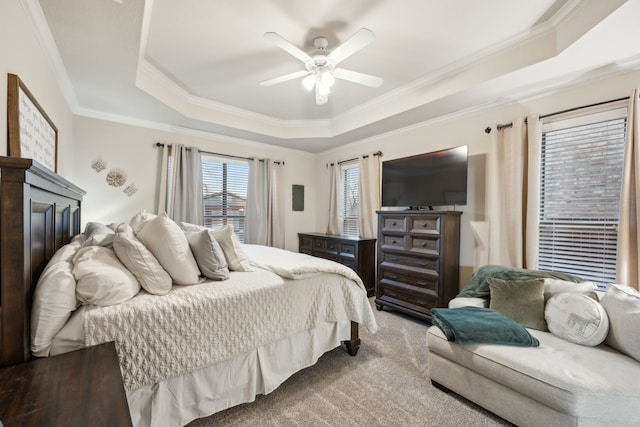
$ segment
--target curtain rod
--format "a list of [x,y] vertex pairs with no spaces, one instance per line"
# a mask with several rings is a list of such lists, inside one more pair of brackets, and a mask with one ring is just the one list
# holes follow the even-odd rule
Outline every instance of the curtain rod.
[[[582,109],[598,106],[630,99],[628,95],[627,97],[624,97],[606,101],[591,104],[572,108],[551,113],[540,116],[540,119],[575,111]],[[501,129],[512,127],[513,123],[506,123],[508,124],[497,125],[496,127],[498,131],[503,130]],[[488,134],[492,131],[491,127],[487,127],[484,131]],[[525,124],[527,121],[525,118]]]
[[[354,157],[356,158],[353,158],[337,162],[338,165],[349,162],[353,161],[358,160],[358,157]],[[381,156],[384,154],[380,151],[378,151],[372,154],[374,156]],[[327,168],[330,164],[332,166],[336,163],[327,163],[326,166]],[[362,158],[368,158],[369,155],[363,155]]]
[[[247,160],[256,160],[252,157],[245,157],[214,152],[199,150],[202,153],[232,158]],[[154,145],[157,147],[163,147],[166,145],[163,143],[158,142]],[[284,161],[273,161],[273,163],[280,165],[280,164],[285,165]],[[262,159],[257,159],[261,162],[265,161]],[[192,148],[186,148],[189,150]]]

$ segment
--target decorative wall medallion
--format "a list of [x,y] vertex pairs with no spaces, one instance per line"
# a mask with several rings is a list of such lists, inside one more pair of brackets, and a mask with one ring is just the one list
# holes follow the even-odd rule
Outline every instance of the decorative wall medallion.
[[97,173],[99,173],[105,169],[106,169],[107,165],[106,161],[100,156],[97,156],[99,157],[92,161],[91,166]]
[[111,186],[116,187],[120,187],[126,182],[127,176],[126,172],[121,169],[113,169],[108,172],[106,179],[106,182]]
[[123,191],[126,195],[130,197],[135,193],[138,191],[137,187],[132,183],[123,190]]

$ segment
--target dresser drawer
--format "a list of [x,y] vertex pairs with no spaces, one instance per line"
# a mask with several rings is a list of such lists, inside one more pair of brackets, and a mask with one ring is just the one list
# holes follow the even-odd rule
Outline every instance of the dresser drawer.
[[299,250],[300,252],[310,254],[312,250],[313,246],[313,240],[311,237],[301,236],[299,238]]
[[389,235],[383,234],[380,238],[380,243],[383,249],[388,249],[405,250],[407,249],[406,240],[406,236]]
[[391,286],[391,287],[404,284],[409,285],[426,290],[431,291],[433,297],[437,297],[439,276],[438,275],[422,274],[411,274],[411,272],[403,271],[399,269],[388,268],[382,267],[379,272],[380,276],[379,280],[384,287]]
[[382,252],[380,262],[386,264],[396,264],[402,266],[415,267],[427,270],[430,270],[437,274],[439,273],[439,258],[428,258],[421,256],[411,256],[400,254]]
[[427,218],[418,217],[414,218],[409,218],[409,232],[414,233],[419,233],[440,234],[440,224],[441,220],[440,217],[435,217]]
[[379,299],[404,307],[417,311],[430,316],[431,310],[432,308],[437,307],[437,299],[435,299],[426,293],[419,290],[411,289],[406,287],[389,285],[383,287]]
[[414,252],[434,256],[438,256],[440,251],[440,238],[432,238],[426,237],[424,238],[413,238],[409,239],[408,250]]
[[346,258],[354,259],[355,258],[356,250],[356,245],[352,243],[346,243],[342,242],[344,243],[340,243],[340,256]]
[[382,227],[382,231],[390,231],[407,232],[407,218],[400,216],[388,216],[383,218]]

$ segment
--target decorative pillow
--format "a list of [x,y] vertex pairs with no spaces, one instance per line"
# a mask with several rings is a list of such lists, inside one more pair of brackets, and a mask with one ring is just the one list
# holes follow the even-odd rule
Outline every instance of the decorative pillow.
[[587,281],[578,283],[552,278],[544,278],[544,297],[546,303],[552,296],[561,293],[577,293],[586,295],[596,300],[598,299],[596,293],[595,294],[596,287],[594,283]]
[[498,311],[509,317],[523,326],[544,331],[546,330],[544,318],[544,297],[543,295],[544,283],[543,279],[524,280],[516,280],[510,281],[494,278],[487,278],[490,289],[490,302],[489,307]]
[[255,269],[252,265],[248,256],[243,249],[240,241],[233,231],[232,225],[228,224],[221,228],[216,230],[209,230],[209,232],[221,246],[228,264],[229,269],[233,271],[255,271]]
[[158,261],[148,249],[133,234],[131,227],[125,224],[121,224],[118,228],[113,243],[113,247],[117,256],[122,263],[136,278],[144,290],[151,294],[158,295],[165,295],[171,290],[172,284],[172,280],[170,276],[162,267]]
[[144,224],[137,236],[151,252],[156,258],[162,266],[169,274],[175,283],[179,285],[191,285],[199,282],[200,271],[192,253],[185,235],[178,225],[172,220],[166,216],[166,212],[162,214]]
[[210,230],[206,227],[202,226],[199,225],[186,222],[181,222],[180,226],[184,232],[195,232],[205,230]]
[[215,239],[206,229],[201,231],[186,233],[187,240],[202,274],[206,277],[213,280],[225,280],[229,278],[229,268],[222,249],[219,244]]
[[76,293],[76,281],[72,273],[72,265],[70,261],[80,248],[80,243],[72,242],[59,249],[53,256],[45,268],[39,279],[34,293],[31,317],[31,352],[37,357],[48,357],[53,339],[65,324],[77,306]]
[[609,327],[609,320],[604,308],[599,302],[586,295],[578,293],[559,293],[549,299],[545,308],[545,318],[549,331],[553,334],[570,342],[587,346],[597,346],[606,338]]
[[158,217],[154,214],[146,212],[146,210],[142,210],[137,214],[133,217],[131,219],[129,224],[132,228],[133,232],[137,235],[146,223]]
[[76,279],[76,296],[81,303],[102,306],[109,306],[124,302],[134,297],[140,290],[140,285],[134,276],[120,262],[112,249],[99,246],[89,246],[79,250],[74,258],[73,274]]
[[614,284],[609,284],[606,293],[602,298],[601,303],[608,315],[609,319],[609,331],[605,343],[623,353],[639,361],[640,361],[640,292],[626,285]]

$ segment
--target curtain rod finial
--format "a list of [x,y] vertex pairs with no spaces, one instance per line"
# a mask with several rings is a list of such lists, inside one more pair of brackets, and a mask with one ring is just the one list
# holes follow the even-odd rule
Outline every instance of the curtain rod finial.
[[485,128],[484,132],[488,134],[490,133],[492,129],[490,128],[492,127],[489,127]]

